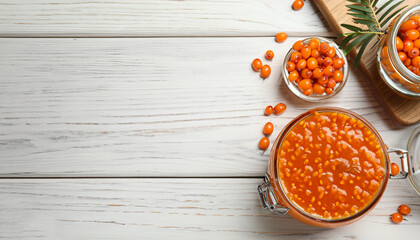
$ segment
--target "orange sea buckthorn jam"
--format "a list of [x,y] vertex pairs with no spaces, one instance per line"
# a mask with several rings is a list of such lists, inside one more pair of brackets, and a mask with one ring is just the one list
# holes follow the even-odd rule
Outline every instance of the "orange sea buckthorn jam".
[[330,112],[315,112],[299,122],[287,133],[278,151],[278,172],[282,187],[290,201],[302,211],[312,216],[323,219],[341,219],[355,214],[365,208],[376,196],[384,178],[385,172],[385,156],[380,143],[374,133],[361,121],[344,113]]

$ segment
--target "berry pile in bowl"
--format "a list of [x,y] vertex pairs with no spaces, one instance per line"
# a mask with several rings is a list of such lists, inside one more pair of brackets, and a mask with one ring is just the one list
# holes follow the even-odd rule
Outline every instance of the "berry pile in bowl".
[[304,100],[312,102],[319,102],[329,98],[339,93],[346,83],[348,76],[348,64],[344,54],[334,42],[321,37],[313,37],[296,41],[285,57],[282,70],[283,74],[283,78],[286,84],[295,95]]

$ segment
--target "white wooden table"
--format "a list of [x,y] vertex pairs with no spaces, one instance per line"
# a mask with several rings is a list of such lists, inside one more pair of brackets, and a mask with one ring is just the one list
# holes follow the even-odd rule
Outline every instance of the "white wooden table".
[[[269,120],[276,126],[272,141],[285,124],[302,112],[320,105],[304,102],[294,97],[283,83],[279,73],[282,59],[293,42],[303,36],[316,35],[330,37],[336,35],[328,29],[316,9],[307,1],[303,9],[297,13],[290,8],[292,1],[266,0],[171,1],[167,0],[118,1],[50,0],[0,0],[0,239],[161,239],[166,236],[175,239],[303,239],[417,239],[420,232],[420,199],[405,180],[391,181],[379,205],[366,217],[357,223],[337,229],[321,229],[305,225],[287,216],[274,216],[261,209],[256,191],[257,184],[261,182],[267,166],[268,152],[262,153],[257,146],[263,124]],[[340,95],[322,104],[347,108],[360,114],[370,121],[382,135],[388,146],[404,148],[411,132],[417,126],[399,126],[384,110],[362,74],[352,69],[346,88]],[[275,50],[271,76],[263,82],[249,66],[253,58],[262,58],[267,49]],[[389,216],[403,203],[410,205],[413,213],[400,225],[391,224]],[[287,104],[288,110],[281,116],[263,117],[263,108],[279,102]],[[290,36],[285,43],[277,44],[272,36],[284,30]]]

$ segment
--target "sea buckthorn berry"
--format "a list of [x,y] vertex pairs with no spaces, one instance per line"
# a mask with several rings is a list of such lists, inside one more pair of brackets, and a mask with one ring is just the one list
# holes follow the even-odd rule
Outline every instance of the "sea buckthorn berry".
[[311,53],[311,57],[315,58],[316,59],[321,57],[321,55],[319,51],[315,49],[313,49]]
[[411,65],[414,67],[419,68],[420,66],[420,56],[416,56],[418,57],[414,57],[411,61]]
[[409,19],[411,20],[408,20],[401,24],[400,29],[403,32],[405,32],[411,29],[416,29],[419,25],[415,20]]
[[268,106],[266,107],[264,112],[266,116],[268,116],[272,114],[274,109],[273,108],[272,106]]
[[310,49],[317,50],[320,44],[320,41],[318,39],[314,38],[312,39],[311,39],[308,45],[312,48]]
[[294,10],[300,10],[304,5],[304,4],[303,0],[296,0],[294,1],[292,6]]
[[402,51],[404,47],[403,41],[398,37],[396,37],[396,45],[397,51]]
[[326,67],[327,66],[329,66],[333,64],[333,59],[329,57],[325,57],[323,61],[323,65]]
[[327,84],[327,87],[330,88],[334,88],[336,85],[336,80],[334,78],[330,78]]
[[333,60],[333,66],[335,69],[339,69],[344,66],[345,63],[343,59],[341,58],[337,58]]
[[333,93],[333,88],[326,88],[325,92],[327,95],[331,95],[329,94]]
[[294,52],[291,54],[291,58],[290,60],[296,63],[300,60],[302,59],[302,54],[299,52]]
[[252,66],[253,70],[257,72],[261,70],[263,65],[261,60],[257,58],[258,59],[254,59],[252,63]]
[[414,43],[414,47],[417,48],[419,48],[420,50],[420,38],[416,40],[412,43]]
[[297,80],[298,80],[299,76],[299,74],[297,70],[292,70],[294,71],[290,72],[288,77],[289,81],[293,82]]
[[280,33],[278,33],[275,38],[277,43],[278,41],[279,43],[284,42],[287,38],[288,37],[286,33],[282,32]]
[[263,150],[264,150],[268,149],[270,142],[268,138],[267,137],[263,137],[260,141],[259,144],[259,148]]
[[266,53],[266,59],[270,60],[274,58],[274,52],[272,50],[268,50]]
[[412,60],[409,58],[408,58],[404,61],[404,65],[407,67],[411,65],[412,64]]
[[319,68],[317,68],[313,70],[312,74],[313,78],[319,78],[323,76],[323,73],[321,69]]
[[318,67],[318,63],[316,59],[312,57],[307,60],[307,65],[308,69],[313,70],[317,68]]
[[268,65],[264,65],[261,70],[260,76],[263,78],[266,78],[270,76],[271,72],[271,67]]
[[324,58],[320,57],[318,59],[317,57],[318,66],[322,66],[323,64],[323,59]]
[[407,54],[404,52],[398,52],[398,55],[401,61],[404,62],[407,58]]
[[391,167],[390,165],[391,171],[391,175],[394,176],[398,175],[400,171],[399,168],[399,166],[395,163],[391,163]]
[[263,133],[266,135],[271,135],[273,133],[274,127],[272,123],[271,122],[267,122],[264,126]]
[[305,45],[302,40],[300,40],[298,41],[293,44],[293,49],[296,51],[300,51],[304,46],[305,48]]
[[412,41],[413,41],[419,38],[420,34],[418,30],[416,29],[411,29],[405,32],[405,33],[407,37],[405,38]]
[[300,81],[299,81],[298,85],[301,90],[305,91],[311,88],[312,86],[311,84],[311,80],[309,79],[304,79]]
[[410,19],[416,21],[420,27],[420,15],[413,15],[415,16],[410,17]]
[[402,205],[400,205],[398,209],[398,212],[402,214],[402,215],[406,215],[410,214],[411,210],[410,207],[404,204]]
[[312,49],[308,46],[304,47],[303,47],[300,52],[301,52],[303,59],[308,59],[311,55]]
[[329,79],[327,76],[323,76],[319,78],[318,78],[317,82],[322,85],[324,85],[328,83]]
[[285,104],[281,103],[277,104],[274,108],[274,111],[276,115],[278,115],[284,112],[287,108],[287,106]]
[[290,62],[287,62],[286,66],[286,70],[289,72],[293,71],[294,69],[295,71],[295,63],[291,62],[293,61],[288,61]]
[[296,65],[296,66],[298,69],[302,69],[306,68],[307,63],[305,59],[302,59],[298,61]]
[[407,53],[412,49],[414,48],[414,46],[413,42],[409,40],[406,40],[402,43],[404,43],[404,46],[403,51]]
[[413,58],[419,56],[420,53],[418,48],[414,48],[412,49],[408,52],[408,56],[411,58]]
[[316,83],[315,83],[313,87],[313,92],[317,94],[322,95],[325,91],[325,87],[323,85]]
[[313,74],[312,71],[307,68],[306,68],[301,71],[301,75],[303,79],[308,78],[308,79],[311,78],[312,74]]
[[394,223],[401,223],[403,219],[403,216],[399,213],[394,213],[391,218]]
[[320,45],[320,50],[321,54],[325,54],[329,51],[330,47],[328,43],[326,42],[322,42]]
[[331,58],[334,58],[336,55],[336,49],[334,47],[330,47],[330,48],[327,52],[327,56]]
[[343,72],[340,70],[335,70],[333,74],[333,78],[337,81],[335,82],[342,82],[343,78]]
[[324,76],[330,77],[333,76],[335,70],[333,66],[326,66],[328,67],[324,68],[323,72]]
[[312,94],[313,92],[313,88],[312,87],[308,89],[303,92],[304,94],[308,96]]

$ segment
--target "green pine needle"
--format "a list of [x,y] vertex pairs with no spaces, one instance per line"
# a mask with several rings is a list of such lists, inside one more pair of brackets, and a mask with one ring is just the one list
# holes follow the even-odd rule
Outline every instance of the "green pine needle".
[[[356,57],[354,65],[357,67],[366,48],[371,40],[376,39],[375,46],[384,34],[385,31],[384,26],[407,6],[398,8],[404,0],[393,3],[395,0],[390,0],[375,11],[378,0],[346,0],[353,4],[347,5],[348,9],[348,15],[352,16],[354,22],[365,26],[366,30],[359,27],[347,24],[341,24],[341,26],[351,31],[352,32],[339,35],[339,37],[344,37],[344,38],[339,47],[343,50],[346,56],[354,47],[361,46]],[[386,9],[386,10],[379,18],[379,14]]]

